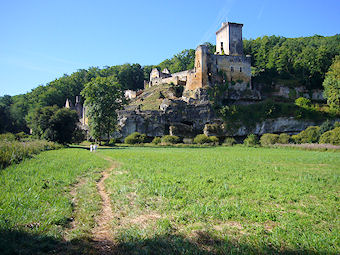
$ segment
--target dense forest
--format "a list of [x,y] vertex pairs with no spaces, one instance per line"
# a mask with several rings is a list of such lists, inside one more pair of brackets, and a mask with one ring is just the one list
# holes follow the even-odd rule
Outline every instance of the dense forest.
[[[0,98],[0,133],[7,132],[28,132],[27,122],[31,112],[40,107],[56,105],[61,108],[65,103],[66,98],[73,100],[83,89],[85,84],[89,83],[93,79],[99,77],[114,77],[123,89],[131,89],[135,90],[142,89],[144,85],[144,80],[149,80],[149,74],[152,68],[156,67],[160,69],[167,67],[172,73],[194,68],[195,49],[187,49],[156,65],[141,66],[140,64],[127,64],[116,66],[107,66],[103,68],[93,67],[86,69],[82,69],[69,75],[65,75],[55,80],[48,83],[44,86],[39,86],[28,93],[11,97],[6,95]],[[303,85],[309,88],[322,88],[322,83],[329,68],[332,63],[335,56],[340,55],[340,35],[325,37],[316,35],[311,37],[291,38],[287,38],[275,36],[266,36],[255,39],[244,40],[244,53],[252,55],[252,74],[255,82],[261,82],[269,84],[276,81],[293,86]],[[215,46],[209,43],[206,43],[213,54]]]

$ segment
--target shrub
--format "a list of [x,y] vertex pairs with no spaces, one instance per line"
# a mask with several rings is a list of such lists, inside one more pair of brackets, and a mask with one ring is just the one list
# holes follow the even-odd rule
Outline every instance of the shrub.
[[282,133],[279,135],[279,137],[277,142],[281,144],[288,144],[290,141],[290,136],[288,134]]
[[224,143],[222,144],[229,146],[234,146],[232,145],[236,144],[236,140],[235,139],[231,137],[227,137],[224,141]]
[[14,141],[16,140],[16,136],[14,134],[10,133],[3,133],[5,134],[0,134],[0,141],[8,141],[6,142]]
[[296,139],[296,143],[315,143],[319,141],[320,133],[320,127],[316,126],[310,126],[305,130],[299,133],[295,139]]
[[337,127],[332,130],[328,131],[321,135],[319,142],[320,143],[324,143],[336,145],[340,145],[340,127]]
[[116,142],[116,139],[115,138],[111,138],[110,140],[106,142],[106,145],[109,146],[114,146]]
[[45,150],[50,150],[62,148],[64,146],[51,142],[39,140],[34,141],[23,142],[15,141],[4,141],[0,142],[0,169],[4,168],[12,164],[17,163],[26,158],[30,157],[35,154],[37,154]]
[[191,138],[183,138],[183,143],[186,144],[193,144],[193,139]]
[[260,139],[260,142],[262,146],[266,146],[274,144],[278,142],[279,136],[280,135],[274,134],[266,133],[268,134],[263,134]]
[[20,141],[26,138],[28,138],[28,135],[23,132],[18,132],[20,133],[16,133],[15,136],[16,140]]
[[161,143],[161,138],[159,137],[154,137],[154,139],[152,141],[153,144],[157,145]]
[[204,134],[201,134],[197,135],[194,139],[194,143],[199,144],[206,144],[211,143],[211,141],[209,137]]
[[166,135],[161,138],[162,143],[167,144],[175,144],[179,142],[180,140],[180,138],[178,136]]
[[291,139],[293,142],[293,143],[297,144],[300,143],[300,139],[299,135],[293,135],[292,134]]
[[124,142],[127,144],[140,144],[144,142],[146,137],[146,135],[144,134],[140,134],[139,132],[135,132],[131,134],[124,139]]
[[311,100],[303,97],[300,97],[295,100],[295,104],[300,107],[307,109],[311,106]]
[[248,135],[246,139],[244,141],[244,145],[248,146],[250,147],[255,146],[259,144],[258,138],[255,134],[251,134],[249,135]]
[[326,120],[325,123],[324,121],[320,127],[320,135],[321,135],[326,132],[331,130],[335,127],[334,126],[329,120]]
[[334,123],[334,128],[340,127],[340,121],[339,123],[338,121]]
[[212,137],[209,137],[210,142],[214,144],[214,145],[218,145],[219,143],[219,141],[218,137],[214,136],[210,136]]
[[324,133],[320,136],[319,143],[322,144],[331,144],[332,137],[333,133],[332,131],[328,131]]

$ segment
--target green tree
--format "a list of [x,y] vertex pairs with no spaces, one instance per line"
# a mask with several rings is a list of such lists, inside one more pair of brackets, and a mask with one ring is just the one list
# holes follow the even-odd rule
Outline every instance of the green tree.
[[0,97],[0,133],[10,132],[12,128],[12,120],[10,112],[10,107],[13,101],[12,102],[12,97],[8,95],[4,95],[3,97]]
[[133,64],[131,65],[129,64],[125,64],[121,66],[117,76],[117,78],[123,89],[129,89],[133,90],[142,89],[144,88],[144,74],[143,70],[139,64]]
[[336,56],[334,61],[326,75],[325,79],[323,83],[324,89],[324,95],[326,99],[327,97],[327,102],[331,109],[337,112],[340,112],[340,55]]
[[33,135],[39,138],[64,144],[71,143],[74,137],[78,131],[77,126],[78,120],[78,116],[75,111],[64,108],[58,108],[58,106],[45,106],[47,107],[38,108],[28,116],[28,120],[29,126],[32,130]]
[[122,109],[122,107],[126,102],[125,98],[123,94],[122,87],[118,82],[117,79],[111,76],[112,77],[98,77],[94,79],[90,82],[85,85],[85,87],[81,93],[85,98],[85,104],[87,107],[87,114],[89,118],[89,123],[92,135],[101,142],[104,133],[109,140],[111,135],[115,128],[117,120],[117,110]]

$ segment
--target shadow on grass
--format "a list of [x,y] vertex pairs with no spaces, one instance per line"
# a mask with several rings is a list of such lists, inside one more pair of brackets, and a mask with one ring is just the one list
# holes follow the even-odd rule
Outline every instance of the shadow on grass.
[[81,254],[173,254],[337,254],[328,252],[317,252],[309,250],[280,250],[270,247],[252,247],[245,244],[240,244],[233,242],[212,237],[203,233],[199,235],[196,242],[190,241],[182,236],[173,234],[162,235],[147,239],[141,239],[133,238],[129,240],[122,241],[117,244],[108,241],[98,242],[86,239],[82,240],[76,240],[68,241],[60,240],[47,236],[34,234],[22,231],[0,230],[0,254],[6,255],[13,254]]

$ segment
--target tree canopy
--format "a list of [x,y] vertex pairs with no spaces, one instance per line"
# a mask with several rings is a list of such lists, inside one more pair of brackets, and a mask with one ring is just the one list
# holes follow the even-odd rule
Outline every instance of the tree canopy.
[[117,120],[117,115],[116,110],[120,110],[125,102],[125,99],[122,88],[120,84],[115,77],[97,77],[90,82],[85,85],[85,87],[81,93],[85,98],[85,104],[87,107],[87,115],[89,119],[89,123],[91,130],[92,136],[101,141],[104,135],[109,139],[113,132],[115,128]]
[[332,110],[333,110],[340,113],[340,56],[336,56],[336,57],[333,63],[330,67],[328,73],[327,71],[325,79],[323,83],[324,89],[324,95],[327,99],[327,102]]
[[39,138],[64,144],[70,143],[74,141],[74,137],[76,137],[78,132],[77,128],[78,116],[74,110],[70,110],[66,108],[58,108],[58,106],[45,106],[47,107],[38,108],[27,117],[29,126],[32,130],[33,135]]

